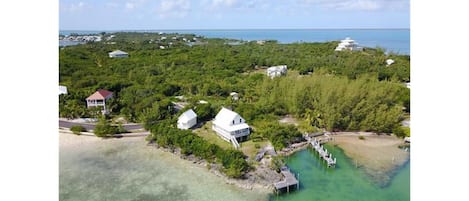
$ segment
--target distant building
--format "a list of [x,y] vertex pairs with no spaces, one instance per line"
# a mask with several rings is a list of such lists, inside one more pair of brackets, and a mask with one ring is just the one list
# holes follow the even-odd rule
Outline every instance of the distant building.
[[267,75],[271,78],[278,77],[276,76],[286,75],[287,71],[287,66],[285,65],[281,65],[279,66],[275,66],[267,68]]
[[353,40],[351,38],[347,37],[346,39],[342,40],[341,41],[336,48],[335,51],[349,50],[354,51],[362,50],[363,48],[358,46],[358,43],[357,43]]
[[109,57],[112,58],[126,58],[128,57],[128,53],[124,52],[120,50],[116,50],[114,51],[109,53]]
[[188,129],[192,127],[197,124],[197,116],[195,112],[191,109],[189,109],[189,110],[180,115],[177,122],[177,127],[180,129]]
[[250,133],[250,128],[248,124],[246,124],[244,119],[238,114],[228,109],[223,107],[216,116],[213,122],[212,129],[224,140],[232,143],[235,148],[239,148],[239,145],[238,141],[243,141],[247,140]]
[[68,94],[67,88],[68,87],[64,86],[59,85],[59,95],[64,94]]
[[231,92],[230,95],[232,98],[232,100],[236,100],[234,101],[239,100],[239,94],[236,92]]
[[264,45],[266,41],[264,40],[257,40],[256,43],[260,45]]
[[405,83],[406,87],[410,89],[411,88],[410,84],[411,86],[410,82],[406,82],[408,83]]
[[387,59],[386,62],[387,66],[389,66],[394,63],[396,62],[392,59]]
[[113,93],[109,91],[101,89],[100,89],[87,98],[86,99],[87,103],[87,107],[100,107],[104,108],[102,110],[103,115],[108,113],[108,111],[106,107],[106,101],[112,98],[113,97]]

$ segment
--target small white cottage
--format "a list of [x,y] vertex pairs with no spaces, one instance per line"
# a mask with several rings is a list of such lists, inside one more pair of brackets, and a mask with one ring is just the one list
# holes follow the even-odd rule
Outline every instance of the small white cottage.
[[272,78],[283,75],[286,75],[287,71],[287,66],[285,65],[282,65],[278,66],[274,66],[267,68],[267,74],[270,78],[274,79]]
[[188,129],[192,127],[197,124],[197,116],[195,112],[191,109],[189,109],[189,110],[180,115],[177,122],[177,127],[180,129]]
[[59,85],[59,95],[64,94],[68,94],[67,88],[68,87],[64,86]]
[[390,66],[392,64],[396,62],[392,59],[387,59],[386,62],[387,65],[385,66]]
[[126,58],[128,57],[128,53],[124,52],[120,50],[116,50],[114,51],[109,53],[109,57],[112,58]]
[[224,140],[230,142],[237,148],[239,147],[238,141],[243,141],[247,140],[250,133],[250,128],[248,124],[246,124],[244,119],[238,114],[228,109],[223,107],[220,111],[216,116],[213,122],[212,129]]

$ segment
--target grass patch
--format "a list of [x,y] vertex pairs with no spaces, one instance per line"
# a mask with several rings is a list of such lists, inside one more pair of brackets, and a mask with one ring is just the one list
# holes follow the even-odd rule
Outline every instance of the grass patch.
[[[253,140],[250,140],[240,143],[240,150],[247,156],[251,158],[254,158],[260,149],[269,144],[269,143],[267,140],[255,142]],[[260,146],[258,147],[260,148],[256,148],[256,145]]]
[[216,132],[211,129],[212,123],[213,122],[208,122],[200,128],[193,130],[195,134],[203,138],[210,143],[215,144],[226,150],[229,149],[234,149],[234,148],[230,142],[225,141],[219,137],[216,133]]

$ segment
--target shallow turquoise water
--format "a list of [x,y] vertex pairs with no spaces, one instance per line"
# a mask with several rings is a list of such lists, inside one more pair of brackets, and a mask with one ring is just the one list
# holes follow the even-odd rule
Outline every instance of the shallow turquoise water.
[[342,150],[336,147],[327,146],[327,148],[337,159],[337,164],[336,168],[328,168],[311,149],[302,150],[287,158],[286,159],[287,164],[293,172],[300,174],[300,190],[277,196],[272,196],[269,200],[282,201],[296,201],[303,200],[326,201],[406,201],[410,200],[410,166],[409,162],[399,169],[387,185],[382,186],[371,180],[370,176],[365,174],[363,170],[357,169],[351,160],[345,156]]
[[147,145],[143,138],[119,139],[113,139],[81,142],[85,136],[78,137],[73,135],[61,134],[60,141],[68,140],[73,141],[74,145],[61,145],[59,155],[59,200],[64,201],[188,201],[237,200],[242,201],[247,200],[262,201],[267,200],[267,192],[261,192],[244,190],[225,183],[223,179],[209,172],[205,168],[182,159],[173,154],[161,151]]

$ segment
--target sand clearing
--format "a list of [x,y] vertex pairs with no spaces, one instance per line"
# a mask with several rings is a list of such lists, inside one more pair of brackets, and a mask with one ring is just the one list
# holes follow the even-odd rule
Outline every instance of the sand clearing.
[[[395,169],[403,165],[409,160],[410,156],[409,152],[407,152],[397,147],[403,143],[403,140],[394,136],[382,135],[360,132],[361,133],[342,132],[333,134],[332,136],[334,140],[329,143],[336,145],[343,149],[346,155],[359,167],[363,168],[367,174],[368,174],[376,181],[383,184],[387,184],[390,180]],[[359,139],[360,135],[365,136],[364,140]]]

